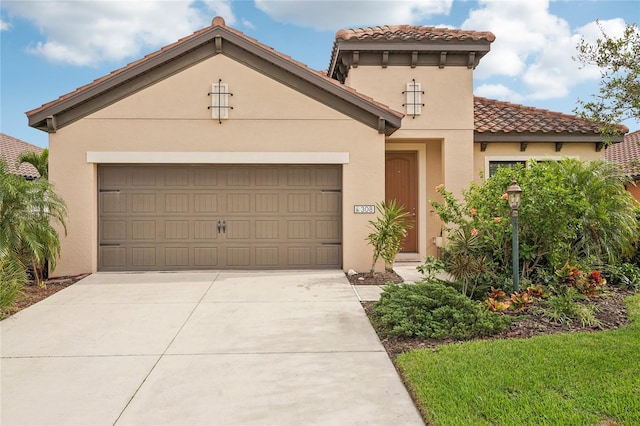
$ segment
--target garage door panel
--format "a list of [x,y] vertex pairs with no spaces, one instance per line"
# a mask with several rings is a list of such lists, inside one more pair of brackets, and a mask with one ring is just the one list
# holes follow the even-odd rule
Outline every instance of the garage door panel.
[[197,268],[215,268],[219,267],[218,256],[218,247],[194,247],[194,266]]
[[138,246],[136,247],[131,247],[130,252],[131,262],[131,266],[135,269],[146,268],[158,268],[161,266],[157,260],[157,251],[156,247],[152,246]]
[[297,247],[288,247],[288,263],[293,266],[304,268],[312,267],[313,265],[311,262],[311,247],[307,246]]
[[341,172],[339,166],[184,166],[100,165],[99,170],[99,270],[172,270],[240,268],[295,268],[340,267],[342,258],[341,235]]
[[171,192],[164,195],[164,213],[176,214],[188,213],[192,210],[190,204],[190,198],[188,193],[175,193]]
[[128,207],[128,198],[127,194],[116,192],[105,192],[109,190],[103,190],[99,194],[100,213],[104,214],[113,213],[127,213]]
[[131,230],[131,241],[155,241],[159,240],[157,232],[157,221],[154,219],[150,219],[148,220],[131,220],[130,224]]
[[194,193],[194,213],[218,213],[218,194],[213,193]]
[[190,222],[187,220],[165,220],[164,223],[164,238],[167,240],[190,240]]
[[251,213],[251,197],[249,193],[227,193],[226,196],[226,213]]
[[255,240],[276,240],[280,238],[280,225],[278,220],[255,220]]
[[218,229],[217,231],[218,222],[214,220],[194,220],[194,240],[217,240],[219,236]]
[[190,255],[188,246],[176,247],[166,247],[164,250],[164,266],[170,269],[175,268],[186,268],[190,266]]
[[304,193],[296,193],[288,195],[287,206],[287,213],[299,213],[303,212],[306,213],[311,212],[311,195]]
[[316,254],[317,266],[331,266],[336,264],[340,262],[342,256],[341,247],[336,245],[324,245],[316,248]]
[[100,258],[99,260],[103,270],[122,270],[127,268],[127,257],[126,248],[122,247],[114,246],[104,246],[100,248]]

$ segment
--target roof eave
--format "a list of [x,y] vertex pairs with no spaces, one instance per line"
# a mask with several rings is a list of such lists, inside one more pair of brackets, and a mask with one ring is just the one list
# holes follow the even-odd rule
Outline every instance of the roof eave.
[[[607,141],[607,137],[603,135],[595,133],[580,133],[580,134],[565,132],[481,132],[476,130],[474,133],[474,141],[477,142],[566,142],[570,143],[575,142],[603,142]],[[623,136],[609,137],[609,143],[617,143],[622,141]]]

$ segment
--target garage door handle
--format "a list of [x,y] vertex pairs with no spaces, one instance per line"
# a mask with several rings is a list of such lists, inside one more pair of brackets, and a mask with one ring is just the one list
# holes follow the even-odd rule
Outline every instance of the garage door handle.
[[217,223],[217,229],[219,234],[222,230],[223,233],[226,233],[226,222],[224,221],[220,221],[220,219]]

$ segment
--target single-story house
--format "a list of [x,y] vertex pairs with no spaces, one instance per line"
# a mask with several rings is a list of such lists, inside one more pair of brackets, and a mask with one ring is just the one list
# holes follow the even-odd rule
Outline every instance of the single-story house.
[[18,165],[17,162],[19,155],[24,152],[30,151],[39,154],[44,150],[37,146],[33,145],[21,140],[10,136],[4,133],[0,133],[0,160],[4,161],[7,172],[23,176],[28,179],[35,179],[40,177],[39,173],[31,164],[25,163]]
[[605,158],[609,161],[615,162],[621,165],[629,177],[633,180],[632,184],[627,185],[627,190],[632,193],[636,200],[640,201],[640,130],[624,135],[623,142],[612,145],[606,148],[605,153]]
[[604,139],[596,126],[572,116],[473,96],[473,72],[494,41],[493,33],[418,26],[387,26],[337,31],[327,71],[318,72],[226,25],[218,16],[211,25],[27,113],[30,126],[49,133],[50,178],[69,207],[68,228],[56,274],[73,274],[96,271],[339,268],[365,271],[370,268],[372,252],[365,239],[369,232],[368,222],[376,217],[375,203],[397,198],[415,218],[415,226],[406,240],[400,260],[418,260],[437,252],[436,239],[442,226],[427,200],[438,195],[433,187],[443,183],[456,194],[497,167],[534,158],[552,159],[567,156],[588,160],[604,158]]

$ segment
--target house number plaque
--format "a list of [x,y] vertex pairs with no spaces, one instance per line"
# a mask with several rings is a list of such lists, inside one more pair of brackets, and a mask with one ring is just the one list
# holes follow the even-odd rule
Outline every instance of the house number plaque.
[[357,214],[375,214],[375,206],[373,205],[354,205],[354,213]]

